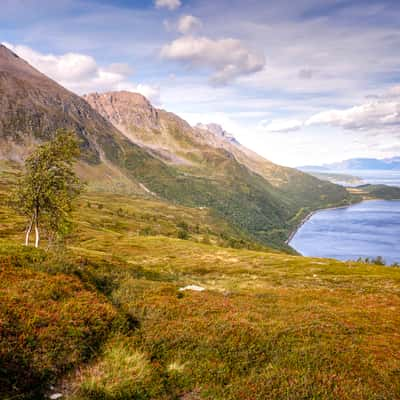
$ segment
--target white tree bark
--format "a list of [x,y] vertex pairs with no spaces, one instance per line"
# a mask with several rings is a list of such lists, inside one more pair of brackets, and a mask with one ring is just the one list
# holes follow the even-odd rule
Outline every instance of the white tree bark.
[[39,247],[40,239],[39,226],[38,219],[39,213],[37,209],[35,211],[34,221],[35,233],[35,247],[37,248]]
[[37,221],[36,219],[35,224],[35,247],[38,248],[39,246],[40,239],[40,235]]
[[32,218],[27,229],[25,239],[25,246],[29,246],[29,240],[33,225],[33,220]]

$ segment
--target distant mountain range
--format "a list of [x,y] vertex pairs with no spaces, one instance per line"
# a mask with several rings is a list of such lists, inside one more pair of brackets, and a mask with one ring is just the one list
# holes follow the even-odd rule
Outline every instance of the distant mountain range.
[[147,99],[136,93],[125,92],[93,93],[82,98],[67,90],[38,71],[4,46],[0,45],[0,161],[21,163],[36,145],[52,138],[59,127],[75,131],[81,140],[82,156],[77,168],[79,174],[88,184],[90,189],[126,193],[147,197],[152,196],[167,202],[192,207],[206,207],[213,211],[254,240],[267,245],[288,249],[285,243],[290,233],[309,212],[316,209],[351,202],[351,196],[344,188],[321,180],[297,170],[276,165],[239,144],[234,137],[215,124],[193,127],[176,115],[153,107]]
[[347,160],[340,162],[328,164],[324,164],[320,166],[310,165],[298,167],[298,169],[308,172],[313,171],[313,172],[336,171],[363,170],[400,170],[400,157],[394,157],[392,158],[381,159],[367,158],[356,158]]

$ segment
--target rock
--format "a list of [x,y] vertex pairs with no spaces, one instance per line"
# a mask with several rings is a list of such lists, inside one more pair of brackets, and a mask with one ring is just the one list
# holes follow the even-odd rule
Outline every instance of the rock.
[[59,399],[63,397],[63,394],[59,393],[55,393],[51,395],[48,397],[52,400],[56,400]]
[[178,290],[181,291],[186,291],[188,290],[200,292],[205,291],[206,289],[200,286],[196,285],[189,285],[184,287],[183,287]]

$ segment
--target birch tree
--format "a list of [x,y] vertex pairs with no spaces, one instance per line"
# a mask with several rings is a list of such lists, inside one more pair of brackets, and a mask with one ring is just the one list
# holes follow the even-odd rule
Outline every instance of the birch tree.
[[60,129],[53,140],[39,146],[26,160],[24,174],[19,180],[15,194],[15,201],[16,209],[27,218],[27,226],[25,236],[25,245],[29,245],[32,231],[35,231],[35,247],[39,247],[42,229],[46,231],[50,240],[65,233],[67,229],[72,208],[73,199],[77,197],[83,187],[72,166],[79,156],[79,144],[75,134]]

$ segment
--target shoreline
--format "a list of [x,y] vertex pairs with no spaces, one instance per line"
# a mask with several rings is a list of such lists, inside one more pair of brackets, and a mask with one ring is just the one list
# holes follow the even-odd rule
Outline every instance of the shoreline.
[[[306,215],[291,233],[285,243],[285,244],[290,246],[290,242],[292,241],[294,237],[303,225],[307,222],[317,213],[321,211],[333,210],[338,209],[344,208],[348,208],[354,205],[359,204],[365,201],[371,201],[369,200],[361,200],[361,201],[346,205],[336,206],[317,209],[313,211]],[[373,200],[377,200],[375,199],[370,199]]]
[[286,245],[290,245],[290,243],[294,237],[303,225],[311,219],[313,215],[319,211],[320,210],[315,210],[306,215],[300,222],[296,227],[290,234],[288,238],[285,243]]
[[387,199],[371,198],[369,199],[362,199],[351,204],[331,207],[322,208],[318,209],[315,210],[306,215],[297,226],[290,234],[288,238],[285,242],[285,244],[290,246],[290,243],[301,227],[307,222],[317,213],[321,211],[332,210],[344,208],[348,208],[361,203],[372,201],[400,201],[400,199]]

